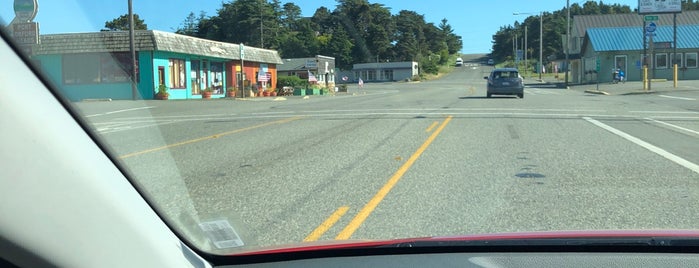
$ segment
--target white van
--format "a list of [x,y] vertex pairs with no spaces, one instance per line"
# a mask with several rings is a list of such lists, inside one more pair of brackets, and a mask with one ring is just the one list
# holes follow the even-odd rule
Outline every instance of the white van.
[[462,66],[463,64],[463,59],[459,57],[459,58],[456,59],[456,64],[454,64],[458,67]]

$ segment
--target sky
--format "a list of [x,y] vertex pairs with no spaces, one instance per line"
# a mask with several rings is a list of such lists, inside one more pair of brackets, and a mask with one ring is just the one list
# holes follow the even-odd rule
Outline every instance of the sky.
[[[369,0],[370,3],[379,3],[390,8],[392,13],[396,14],[401,10],[411,10],[423,15],[426,21],[438,25],[442,19],[446,18],[456,34],[461,36],[463,40],[462,54],[489,53],[492,46],[492,35],[498,31],[501,26],[512,25],[516,21],[522,22],[528,15],[514,16],[514,12],[536,14],[541,11],[550,12],[563,8],[566,4],[566,0],[539,0],[533,1],[511,0],[471,1],[459,0],[419,1],[415,0]],[[39,10],[34,21],[39,23],[41,34],[76,32],[89,32],[98,31],[103,28],[104,23],[128,12],[128,0],[38,0]],[[201,10],[210,15],[215,15],[217,9],[221,7],[222,0],[133,0],[133,10],[147,23],[149,29],[173,32],[179,27],[187,15],[192,12],[198,15]],[[338,2],[331,0],[313,0],[285,1],[281,3],[292,2],[301,7],[303,16],[312,16],[317,8],[324,6],[333,11]],[[14,18],[13,4],[15,0],[0,0],[0,17],[6,24]],[[608,0],[603,3],[608,4],[618,3],[629,6],[633,9],[637,7],[639,0]],[[570,4],[577,3],[582,4],[586,1],[570,0]]]

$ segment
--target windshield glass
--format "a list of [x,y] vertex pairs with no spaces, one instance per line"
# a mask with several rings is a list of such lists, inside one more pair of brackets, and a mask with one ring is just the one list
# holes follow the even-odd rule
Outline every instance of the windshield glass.
[[[373,240],[512,232],[596,230],[698,229],[699,190],[699,2],[681,1],[499,1],[495,4],[447,1],[426,5],[422,2],[349,0],[315,1],[226,0],[222,1],[86,1],[0,0],[3,32],[80,115],[160,215],[190,246],[219,255],[272,247],[299,247],[316,241]],[[518,78],[492,82],[498,78]]]

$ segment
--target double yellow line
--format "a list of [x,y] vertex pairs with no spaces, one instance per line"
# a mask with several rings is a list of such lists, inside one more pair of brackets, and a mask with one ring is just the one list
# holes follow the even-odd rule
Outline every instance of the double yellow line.
[[[391,190],[399,181],[421,155],[431,144],[452,119],[452,116],[448,116],[441,124],[427,139],[410,157],[391,177],[385,185],[380,189],[349,223],[335,238],[337,240],[344,240],[349,239],[352,235],[371,214]],[[341,207],[336,211],[310,234],[303,241],[314,241],[319,238],[337,222],[341,216],[345,214],[350,207]],[[428,128],[431,130],[435,124]]]

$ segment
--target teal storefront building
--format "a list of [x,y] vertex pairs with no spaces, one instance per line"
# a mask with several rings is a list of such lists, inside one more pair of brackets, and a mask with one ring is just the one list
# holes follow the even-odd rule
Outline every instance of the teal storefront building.
[[[250,68],[264,66],[265,71],[272,71],[269,82],[276,81],[276,65],[283,63],[277,51],[245,46],[244,68],[240,68],[240,45],[208,40],[177,34],[153,30],[135,31],[135,43],[137,63],[137,99],[153,99],[160,84],[166,85],[171,99],[194,99],[201,98],[201,91],[208,88],[213,90],[213,97],[224,97],[226,91],[238,86],[241,79],[254,79],[254,76],[241,74],[241,69],[246,71]],[[33,48],[31,58],[35,63],[40,64],[45,73],[64,95],[73,102],[89,99],[133,99],[130,76],[131,70],[128,32],[122,31],[107,32],[75,33],[41,35],[39,44]]]

